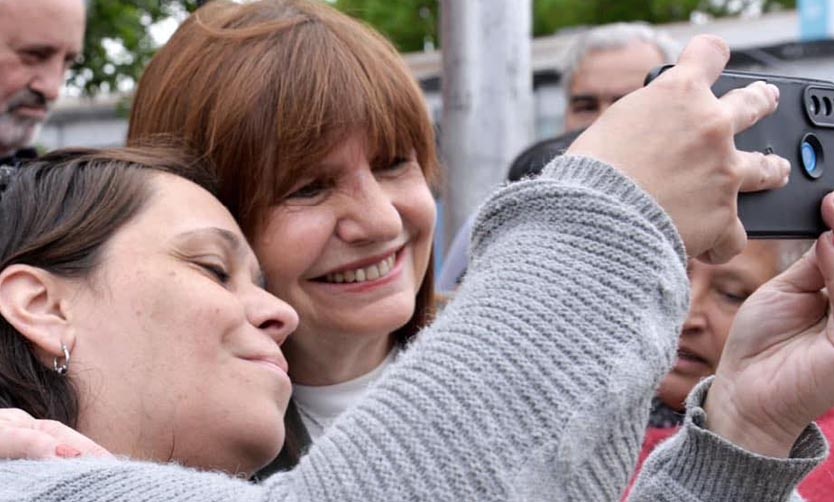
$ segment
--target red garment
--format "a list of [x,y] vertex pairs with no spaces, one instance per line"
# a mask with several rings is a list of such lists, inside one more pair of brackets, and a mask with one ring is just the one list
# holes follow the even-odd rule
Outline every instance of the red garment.
[[[811,473],[799,486],[799,492],[807,502],[830,502],[834,501],[834,455],[829,455],[829,458],[820,466]],[[834,446],[834,409],[832,409],[816,422],[828,440],[830,446]]]
[[[799,491],[806,502],[834,502],[834,452],[827,460],[810,474],[799,486]],[[622,500],[626,500],[641,469],[644,462],[655,448],[663,441],[674,435],[679,428],[649,428],[646,432],[643,447],[638,459],[637,469]],[[817,424],[830,444],[834,449],[834,408],[818,419]]]

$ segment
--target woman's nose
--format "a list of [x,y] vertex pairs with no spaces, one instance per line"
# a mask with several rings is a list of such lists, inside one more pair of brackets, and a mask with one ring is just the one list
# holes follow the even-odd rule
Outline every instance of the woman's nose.
[[279,299],[270,293],[260,288],[256,288],[257,290],[250,301],[247,314],[252,325],[263,331],[279,345],[283,344],[292,332],[297,328],[299,321],[298,313],[287,303]]
[[357,178],[353,188],[345,199],[345,207],[337,225],[337,233],[340,239],[351,244],[358,244],[394,240],[401,234],[403,229],[403,223],[402,218],[397,208],[396,194],[388,191],[374,176],[372,171],[368,171]]

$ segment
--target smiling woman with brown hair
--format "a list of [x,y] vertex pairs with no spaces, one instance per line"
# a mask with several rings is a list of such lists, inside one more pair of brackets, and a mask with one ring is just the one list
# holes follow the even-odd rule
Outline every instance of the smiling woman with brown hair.
[[302,321],[285,348],[295,389],[293,406],[288,415],[287,463],[293,464],[311,437],[318,437],[350,403],[355,403],[412,336],[431,321],[434,309],[432,243],[436,213],[432,193],[440,178],[433,128],[421,92],[396,50],[381,36],[356,21],[317,1],[292,0],[243,3],[212,1],[185,22],[151,62],[139,83],[130,120],[129,143],[137,145],[172,136],[183,141],[215,168],[219,181],[219,198],[240,222],[265,270],[270,291],[294,306]]

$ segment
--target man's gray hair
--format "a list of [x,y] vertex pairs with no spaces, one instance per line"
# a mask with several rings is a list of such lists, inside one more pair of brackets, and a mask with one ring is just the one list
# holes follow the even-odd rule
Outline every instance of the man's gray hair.
[[654,28],[646,22],[635,22],[625,23],[621,22],[595,27],[579,34],[568,54],[568,58],[562,72],[564,89],[569,93],[572,83],[574,74],[584,58],[589,52],[621,49],[634,41],[647,43],[656,47],[661,54],[664,64],[670,64],[675,62],[681,50],[681,46],[667,34]]

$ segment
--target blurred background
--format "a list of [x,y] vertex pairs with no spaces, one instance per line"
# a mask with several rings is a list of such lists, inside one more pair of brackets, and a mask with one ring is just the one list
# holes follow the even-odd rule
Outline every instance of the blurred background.
[[[726,39],[733,50],[731,68],[834,80],[834,0],[322,0],[374,27],[387,36],[403,55],[424,91],[427,104],[437,126],[440,147],[447,170],[447,193],[438,195],[444,202],[437,242],[439,257],[457,228],[491,189],[503,180],[511,160],[530,143],[561,134],[566,103],[562,80],[567,54],[578,33],[587,27],[619,21],[646,21],[663,30],[682,45],[696,33],[715,33]],[[40,137],[38,146],[49,149],[72,145],[111,146],[124,143],[132,91],[146,63],[186,16],[204,2],[197,0],[88,0],[89,21],[83,59],[72,71],[63,97],[58,103]]]

